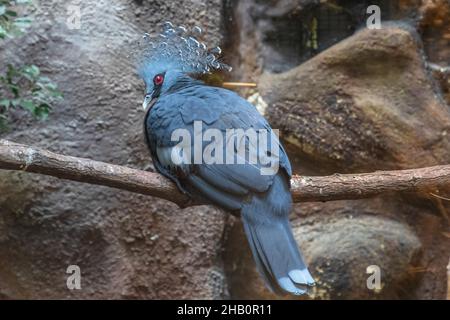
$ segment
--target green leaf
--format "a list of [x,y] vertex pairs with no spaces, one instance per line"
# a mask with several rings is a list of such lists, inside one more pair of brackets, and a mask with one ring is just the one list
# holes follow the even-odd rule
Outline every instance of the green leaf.
[[6,6],[4,5],[0,5],[0,15],[1,15],[5,14],[6,10]]
[[15,18],[14,25],[15,27],[20,29],[23,30],[29,27],[32,23],[32,19],[28,18],[17,18],[16,20]]
[[28,110],[33,113],[34,113],[37,106],[35,105],[33,101],[29,100],[22,100],[20,103],[20,104],[24,109]]
[[2,106],[6,108],[6,109],[9,108],[11,101],[8,99],[3,99],[1,100],[0,101],[0,106]]
[[0,16],[1,19],[5,21],[4,24],[5,26],[5,23],[7,27],[7,24],[10,20],[11,18],[6,15],[1,15],[3,16]]
[[9,87],[12,92],[16,98],[19,97],[20,93],[20,87],[15,84],[10,84]]
[[29,65],[31,66],[26,66],[23,68],[23,72],[28,75],[29,75],[34,79],[38,77],[40,73],[40,69],[37,66],[33,65]]
[[20,87],[18,85],[14,84],[9,84],[9,88],[14,95],[15,98],[18,98],[20,94]]
[[33,113],[38,119],[42,120],[46,120],[48,117],[49,112],[51,108],[52,107],[48,104],[46,103],[42,103],[37,107],[35,108]]
[[18,72],[14,67],[13,65],[9,64],[7,66],[7,71],[6,75],[7,83],[11,84],[13,80],[14,76],[16,76]]
[[15,108],[20,106],[21,102],[21,100],[19,99],[12,99],[14,100],[10,100],[12,106],[15,107]]
[[6,10],[5,14],[11,16],[11,17],[15,17],[17,16],[17,12],[12,10]]
[[57,90],[57,85],[53,83],[49,83],[45,85],[45,88],[50,91],[53,91]]
[[0,38],[3,39],[6,37],[7,33],[7,32],[0,24]]

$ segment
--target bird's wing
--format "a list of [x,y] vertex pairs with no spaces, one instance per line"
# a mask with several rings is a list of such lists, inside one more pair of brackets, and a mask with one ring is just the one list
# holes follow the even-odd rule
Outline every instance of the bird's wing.
[[[268,190],[273,181],[273,175],[260,173],[263,166],[260,162],[248,161],[252,158],[259,159],[258,148],[245,144],[245,158],[240,160],[239,164],[217,164],[195,163],[192,153],[190,160],[180,159],[192,164],[174,163],[174,154],[178,154],[176,148],[180,148],[178,141],[172,141],[172,132],[177,129],[186,129],[193,138],[194,134],[194,121],[201,121],[203,133],[208,129],[218,129],[225,138],[227,129],[244,129],[267,130],[271,137],[268,142],[275,143],[278,155],[270,154],[265,157],[274,162],[290,177],[291,173],[291,166],[283,148],[267,122],[257,111],[254,106],[231,91],[203,86],[201,92],[195,92],[172,94],[159,100],[146,123],[152,128],[149,132],[149,140],[153,140],[155,146],[155,153],[161,169],[178,178],[183,180],[183,184],[188,184],[201,192],[206,197],[230,209],[239,209],[242,202],[242,198],[250,192],[264,192]],[[225,143],[223,153],[230,152]],[[234,156],[240,157],[236,150],[232,147],[231,151],[235,152]],[[201,146],[203,152],[208,142]],[[195,146],[189,141],[193,151]],[[248,137],[244,136],[250,144]]]
[[[181,110],[182,119],[185,124],[190,125],[197,120],[202,120],[204,129],[218,129],[224,132],[230,128],[246,130],[250,128],[257,130],[265,130],[271,137],[268,142],[275,143],[274,147],[277,147],[279,151],[279,163],[281,168],[285,170],[290,178],[292,174],[292,169],[285,151],[279,140],[266,120],[256,109],[253,105],[235,93],[221,88],[205,87],[209,89],[199,96],[195,96],[182,105]],[[257,153],[256,148],[251,149]]]

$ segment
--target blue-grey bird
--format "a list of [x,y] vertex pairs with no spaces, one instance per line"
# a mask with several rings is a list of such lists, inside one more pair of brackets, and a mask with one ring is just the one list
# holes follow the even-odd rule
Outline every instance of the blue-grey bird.
[[[147,86],[143,106],[146,113],[144,126],[146,139],[155,168],[162,174],[175,182],[180,190],[195,199],[200,199],[217,205],[231,212],[240,214],[248,241],[258,270],[271,290],[277,293],[306,294],[309,286],[314,286],[314,281],[307,268],[293,236],[289,221],[292,202],[290,190],[291,165],[285,151],[267,122],[250,103],[233,92],[222,88],[208,86],[190,76],[229,67],[218,61],[219,47],[209,50],[206,45],[198,40],[195,35],[202,32],[197,26],[191,32],[182,27],[175,28],[171,23],[166,23],[162,33],[155,37],[144,35],[145,49],[138,63],[138,71]],[[263,163],[259,161],[251,161],[246,157],[239,163],[209,163],[192,161],[193,154],[179,152],[179,140],[174,141],[172,133],[181,128],[195,137],[195,123],[200,121],[202,125],[201,130],[216,129],[225,136],[227,129],[254,129],[268,132],[276,148],[276,155],[267,152],[263,155],[257,154],[261,149],[251,148],[246,144],[244,154],[269,158],[276,162],[280,169],[272,174],[262,174]],[[240,156],[234,144],[231,149],[235,158]],[[194,151],[194,138],[187,141]],[[206,144],[202,142],[200,151],[204,151]],[[230,152],[228,148],[224,148],[224,152]]]

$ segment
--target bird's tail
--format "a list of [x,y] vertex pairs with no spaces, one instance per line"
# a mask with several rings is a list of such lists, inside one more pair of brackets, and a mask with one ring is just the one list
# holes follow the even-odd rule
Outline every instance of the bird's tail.
[[[280,201],[284,201],[278,192],[278,198],[273,200],[277,200],[278,204],[273,205],[270,195],[266,198],[254,198],[252,202],[243,208],[241,215],[246,235],[258,270],[264,278],[267,285],[276,293],[288,293],[298,295],[306,294],[308,286],[314,286],[314,280],[309,272],[303,259],[293,235],[288,218],[290,204],[287,206],[280,205]],[[269,212],[260,210],[271,210]],[[288,212],[279,212],[288,210]]]

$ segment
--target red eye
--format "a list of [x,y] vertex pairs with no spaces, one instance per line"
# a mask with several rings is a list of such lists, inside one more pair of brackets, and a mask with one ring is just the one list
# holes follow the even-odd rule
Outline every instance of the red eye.
[[163,75],[159,74],[160,75],[156,75],[153,80],[154,81],[154,85],[158,86],[162,84],[164,80],[164,79]]

